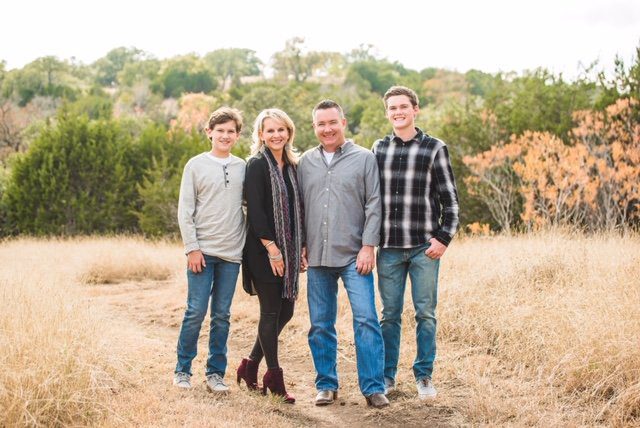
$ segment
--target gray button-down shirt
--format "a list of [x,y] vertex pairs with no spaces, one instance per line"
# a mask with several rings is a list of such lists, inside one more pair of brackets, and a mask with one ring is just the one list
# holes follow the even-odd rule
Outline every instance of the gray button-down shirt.
[[358,253],[363,245],[378,246],[380,237],[381,215],[381,203],[379,189],[379,176],[377,163],[374,154],[350,141],[346,141],[335,153],[330,165],[326,163],[321,146],[308,150],[301,158],[298,167],[298,178],[304,201],[307,252],[309,265],[313,267],[343,267],[355,261]]

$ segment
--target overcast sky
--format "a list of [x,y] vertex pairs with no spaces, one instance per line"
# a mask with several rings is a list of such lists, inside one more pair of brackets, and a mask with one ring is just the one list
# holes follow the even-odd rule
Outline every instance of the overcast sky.
[[525,70],[541,66],[574,78],[583,66],[598,60],[601,68],[611,69],[616,53],[629,63],[640,43],[640,0],[634,0],[472,0],[466,1],[394,0],[314,0],[254,0],[208,1],[192,0],[144,2],[133,0],[112,0],[99,2],[88,0],[6,0],[0,10],[0,60],[5,60],[9,69],[21,67],[38,57],[50,55],[90,63],[118,46],[136,47],[162,58],[193,52],[201,55],[219,48],[235,47],[253,49],[266,64],[274,52],[282,50],[287,39],[302,35],[308,49],[347,52],[363,44],[375,45],[380,56],[417,70],[428,67],[440,67],[463,72],[473,68],[488,72]]

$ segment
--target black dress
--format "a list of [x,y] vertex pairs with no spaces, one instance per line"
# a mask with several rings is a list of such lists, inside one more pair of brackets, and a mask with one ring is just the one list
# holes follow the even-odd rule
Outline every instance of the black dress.
[[[260,240],[276,241],[276,245],[280,246],[276,239],[273,203],[273,194],[267,160],[263,157],[270,155],[265,153],[258,153],[247,161],[244,192],[245,199],[247,206],[247,215],[248,229],[243,254],[242,272],[243,278],[243,289],[253,295],[257,293],[251,283],[257,282],[262,283],[275,283],[282,284],[283,279],[274,275],[268,258],[268,252]],[[293,186],[297,184],[291,182],[287,169],[295,167],[286,163],[282,171],[288,195],[290,221],[291,227],[295,227],[294,215]]]

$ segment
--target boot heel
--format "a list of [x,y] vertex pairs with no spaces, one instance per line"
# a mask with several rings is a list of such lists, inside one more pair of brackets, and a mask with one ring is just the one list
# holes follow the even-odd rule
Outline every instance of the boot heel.
[[241,381],[244,380],[249,390],[258,390],[257,378],[258,368],[259,363],[248,359],[243,359],[240,365],[237,370],[237,381],[238,385],[241,385]]
[[285,403],[291,404],[295,403],[295,398],[291,395],[287,393],[286,388],[284,384],[283,373],[281,368],[274,368],[272,369],[268,369],[263,378],[263,394],[267,395],[266,394],[267,387],[271,394],[282,397]]

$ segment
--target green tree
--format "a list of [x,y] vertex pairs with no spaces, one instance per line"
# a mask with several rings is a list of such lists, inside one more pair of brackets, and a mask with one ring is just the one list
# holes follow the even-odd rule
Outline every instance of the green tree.
[[134,47],[129,48],[123,47],[119,47],[109,51],[106,56],[99,59],[92,64],[96,74],[96,82],[101,85],[108,86],[114,85],[118,83],[118,75],[127,64],[141,61],[149,57],[145,52]]
[[170,97],[177,98],[182,94],[186,92],[198,92],[209,93],[216,89],[217,83],[213,75],[206,67],[203,61],[197,55],[192,54],[173,58],[166,63],[163,70],[160,73],[156,81],[160,86],[165,97]]
[[85,117],[72,117],[63,112],[58,116],[56,126],[46,126],[27,152],[15,160],[3,197],[6,220],[6,233],[58,234],[99,233],[118,231],[132,231],[136,229],[136,219],[131,210],[132,203],[136,202],[136,191],[131,170],[123,160],[130,148],[129,137],[121,131],[116,123],[108,121],[90,121]]
[[494,112],[501,127],[513,134],[519,135],[528,130],[533,131],[546,131],[563,138],[566,142],[573,125],[572,116],[573,111],[590,108],[595,91],[595,86],[593,82],[582,80],[573,83],[565,81],[561,75],[555,75],[544,69],[540,69],[518,77],[502,86],[499,81],[485,97],[485,107]]
[[299,83],[304,82],[322,70],[326,71],[332,69],[340,55],[332,52],[322,52],[318,51],[304,52],[303,46],[305,38],[295,37],[286,41],[284,50],[275,53],[272,58],[272,66],[274,70],[274,76],[277,80],[286,81],[291,79]]
[[241,141],[242,144],[250,144],[250,137],[252,121],[262,109],[274,107],[282,109],[289,115],[296,125],[296,137],[295,144],[300,150],[304,150],[317,144],[311,122],[311,111],[313,106],[323,98],[320,85],[313,83],[297,83],[292,81],[284,85],[269,83],[255,84],[247,87],[241,99],[236,105],[244,112],[244,116],[247,123],[247,131],[243,131],[244,136]]
[[353,62],[348,66],[346,77],[346,83],[372,91],[382,95],[393,85],[403,85],[414,88],[419,91],[421,80],[420,74],[415,71],[407,69],[397,62],[391,63],[386,60],[367,59]]
[[630,66],[626,67],[622,58],[616,56],[615,63],[614,73],[611,78],[607,78],[605,72],[601,71],[598,75],[598,87],[599,93],[595,104],[598,109],[603,110],[608,106],[615,103],[615,101],[621,98],[631,98],[640,99],[640,44],[636,49],[636,53]]
[[122,69],[117,73],[117,81],[122,85],[131,87],[140,82],[145,81],[152,81],[155,79],[161,68],[161,63],[158,59],[149,58],[143,60],[125,63]]
[[85,114],[91,119],[110,119],[113,114],[113,109],[114,105],[113,100],[109,95],[105,93],[103,89],[99,87],[94,87],[85,95],[80,97],[75,101],[68,104],[67,108],[70,114],[79,116]]
[[2,60],[0,60],[0,89],[2,86],[2,84],[7,72],[6,69],[6,61]]
[[7,73],[2,83],[2,95],[6,98],[10,98],[16,101],[22,107],[29,103],[35,96],[50,96],[56,98],[61,98],[74,99],[76,95],[79,91],[69,84],[69,68],[67,64],[51,56],[39,58],[20,69],[11,70]]
[[244,76],[259,76],[261,73],[262,62],[256,55],[255,51],[248,49],[231,48],[229,49],[219,49],[208,53],[204,56],[203,60],[213,72],[215,75],[220,77],[223,91],[229,90],[232,86],[237,86],[240,82],[240,78]]

